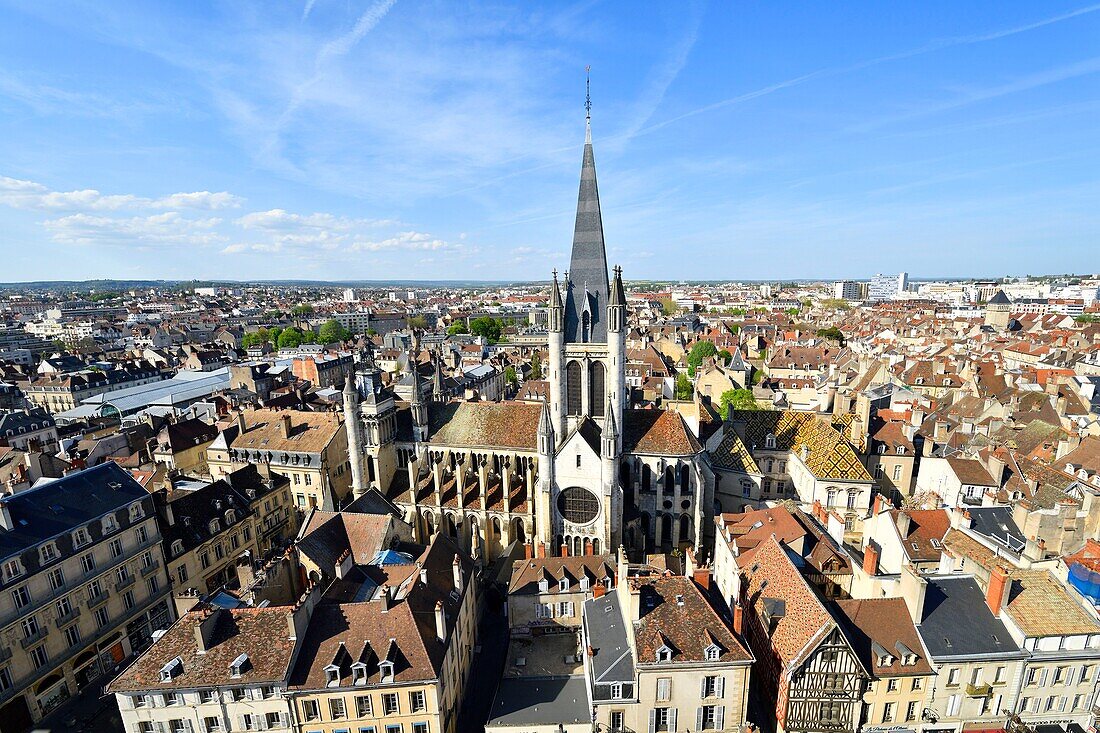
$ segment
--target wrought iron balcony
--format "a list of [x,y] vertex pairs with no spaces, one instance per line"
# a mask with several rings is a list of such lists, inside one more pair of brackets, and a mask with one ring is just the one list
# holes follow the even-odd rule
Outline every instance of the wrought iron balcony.
[[77,606],[73,606],[69,611],[69,612],[63,615],[59,615],[55,620],[55,624],[59,629],[78,617],[82,610]]
[[34,633],[26,636],[21,641],[21,646],[25,649],[37,642],[43,639],[47,636],[47,630],[45,626],[39,626]]

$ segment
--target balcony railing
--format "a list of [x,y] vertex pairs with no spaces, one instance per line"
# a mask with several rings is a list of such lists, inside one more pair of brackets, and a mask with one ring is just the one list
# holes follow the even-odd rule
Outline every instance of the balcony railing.
[[141,568],[141,574],[144,579],[155,573],[159,569],[160,565],[159,561],[154,561],[146,566]]
[[25,649],[46,637],[48,632],[45,626],[39,626],[34,633],[26,636],[21,641],[21,646]]
[[80,616],[81,610],[79,606],[73,606],[66,614],[58,616],[55,620],[55,624],[59,629],[78,617]]
[[118,580],[115,584],[115,588],[117,592],[121,592],[135,583],[135,575],[127,575],[126,577]]

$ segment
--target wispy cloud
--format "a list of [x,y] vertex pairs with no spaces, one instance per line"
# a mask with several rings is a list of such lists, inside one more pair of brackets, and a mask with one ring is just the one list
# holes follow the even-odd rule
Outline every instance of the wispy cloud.
[[43,225],[56,242],[86,245],[182,244],[205,245],[226,241],[226,237],[214,230],[223,221],[218,218],[185,218],[177,212],[166,212],[142,217],[119,217],[99,216],[81,213],[44,221]]
[[104,194],[94,189],[66,191],[55,191],[40,183],[32,181],[0,176],[0,204],[15,208],[47,210],[106,210],[110,211],[128,209],[188,209],[215,210],[239,207],[244,199],[226,192],[211,192],[207,191],[174,193],[155,199],[128,194]]

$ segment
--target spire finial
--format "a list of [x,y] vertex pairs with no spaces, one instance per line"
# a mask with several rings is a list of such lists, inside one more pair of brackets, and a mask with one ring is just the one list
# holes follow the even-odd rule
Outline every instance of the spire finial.
[[591,65],[586,65],[586,99],[585,104],[586,114],[586,118],[590,119],[591,104],[590,91],[590,73]]

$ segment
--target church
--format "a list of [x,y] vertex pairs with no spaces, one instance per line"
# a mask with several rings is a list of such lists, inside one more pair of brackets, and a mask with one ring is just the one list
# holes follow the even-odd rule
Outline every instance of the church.
[[629,409],[625,376],[626,301],[621,268],[616,267],[609,278],[591,132],[590,104],[586,103],[586,129],[570,265],[562,280],[553,272],[548,308],[549,398],[545,403],[447,401],[438,385],[428,385],[413,367],[411,397],[403,403],[384,384],[368,352],[343,391],[354,494],[378,491],[400,508],[422,543],[439,531],[454,537],[479,560],[491,563],[515,542],[538,556],[607,553],[622,545],[634,555],[700,546],[715,513],[714,480],[702,443],[677,411]]

